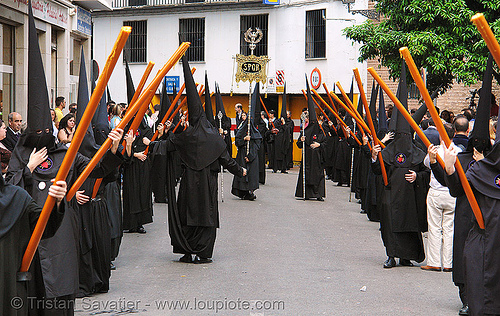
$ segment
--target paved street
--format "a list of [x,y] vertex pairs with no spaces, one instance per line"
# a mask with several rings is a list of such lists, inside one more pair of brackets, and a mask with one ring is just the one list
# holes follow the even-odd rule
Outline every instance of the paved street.
[[266,185],[256,192],[257,200],[253,202],[239,200],[230,194],[232,175],[224,173],[224,203],[219,204],[221,224],[215,247],[213,264],[204,265],[177,263],[180,256],[172,253],[167,229],[165,204],[155,204],[154,223],[145,226],[147,235],[125,234],[116,264],[117,270],[112,272],[110,292],[77,301],[76,315],[121,315],[132,313],[143,315],[398,315],[457,315],[460,304],[456,289],[451,280],[451,273],[423,271],[417,267],[399,267],[383,270],[382,265],[386,258],[377,223],[369,222],[354,199],[349,203],[349,188],[339,188],[327,180],[327,198],[324,202],[295,200],[294,193],[299,168],[295,168],[288,174],[267,174]]

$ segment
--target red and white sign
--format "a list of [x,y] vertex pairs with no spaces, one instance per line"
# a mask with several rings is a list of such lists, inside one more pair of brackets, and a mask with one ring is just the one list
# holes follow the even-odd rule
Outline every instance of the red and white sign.
[[277,70],[276,73],[276,85],[279,86],[283,86],[285,82],[285,77],[284,70]]
[[311,85],[316,91],[320,86],[322,81],[321,74],[320,70],[318,68],[314,68],[311,73],[310,78]]

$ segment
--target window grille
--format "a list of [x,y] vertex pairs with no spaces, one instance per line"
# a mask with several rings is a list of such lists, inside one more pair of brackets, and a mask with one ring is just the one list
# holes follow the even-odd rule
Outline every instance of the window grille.
[[326,22],[323,17],[327,16],[326,15],[326,9],[322,9],[320,10],[306,11],[306,34],[305,57],[308,58],[322,58],[326,57]]
[[179,41],[184,42],[186,41],[191,43],[190,48],[186,52],[185,56],[187,57],[188,61],[204,61],[205,35],[205,18],[192,18],[188,19],[179,19]]
[[126,53],[128,63],[145,63],[147,58],[146,54],[147,50],[147,20],[141,21],[123,21],[123,26],[132,26],[132,31],[127,40],[124,50],[124,57]]
[[268,14],[262,15],[255,15],[241,16],[240,23],[240,53],[243,55],[250,55],[251,53],[249,46],[249,43],[246,42],[244,34],[250,27],[254,32],[258,28],[263,32],[263,36],[260,42],[256,46],[254,51],[254,55],[259,56],[264,56],[268,54]]

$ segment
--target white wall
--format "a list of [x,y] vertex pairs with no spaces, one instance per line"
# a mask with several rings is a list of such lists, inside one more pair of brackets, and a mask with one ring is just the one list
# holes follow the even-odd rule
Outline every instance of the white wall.
[[[300,94],[305,85],[304,74],[309,75],[316,66],[321,70],[323,82],[326,82],[330,90],[337,80],[348,90],[351,82],[353,68],[358,67],[365,82],[366,78],[366,64],[357,62],[359,47],[342,35],[342,29],[355,23],[360,23],[366,19],[360,15],[351,15],[340,1],[304,1],[289,0],[282,6],[267,6],[263,9],[233,10],[219,11],[201,11],[197,13],[184,13],[164,15],[122,16],[118,10],[114,17],[93,17],[94,25],[94,57],[102,68],[124,21],[146,19],[148,24],[148,39],[147,58],[156,63],[148,83],[163,65],[178,46],[178,19],[183,18],[205,17],[206,36],[205,43],[205,63],[191,63],[197,70],[194,77],[196,81],[204,83],[204,73],[207,69],[210,82],[210,91],[214,90],[213,82],[218,81],[222,93],[230,93],[233,74],[233,56],[239,52],[240,37],[240,15],[269,13],[268,54],[271,59],[268,76],[274,76],[276,70],[280,69],[284,70],[287,83],[287,93]],[[326,8],[326,18],[347,19],[351,20],[326,20],[327,41],[326,58],[305,60],[305,11]],[[113,99],[118,102],[126,101],[124,65],[120,61],[116,66],[108,85]],[[137,85],[147,64],[131,64],[130,66],[135,85]],[[234,82],[234,93],[248,94],[248,83],[240,82],[239,87]],[[178,65],[167,75],[180,75],[182,84],[182,69]],[[367,0],[356,2],[356,9],[366,8]]]

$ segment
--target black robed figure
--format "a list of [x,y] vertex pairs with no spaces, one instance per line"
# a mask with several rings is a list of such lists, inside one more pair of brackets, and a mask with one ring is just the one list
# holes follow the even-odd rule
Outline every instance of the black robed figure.
[[287,173],[287,171],[290,159],[289,155],[291,155],[290,147],[293,146],[293,130],[294,124],[292,120],[287,117],[287,107],[286,86],[286,82],[285,84],[279,123],[277,124],[275,123],[278,129],[278,133],[274,136],[274,155],[275,165],[273,166],[275,171],[279,170],[283,173]]
[[[96,178],[87,178],[80,189],[76,194],[76,199],[71,201],[73,207],[78,210],[80,216],[81,230],[79,262],[80,290],[77,296],[81,297],[98,292],[107,292],[109,287],[111,252],[111,228],[110,215],[104,192],[106,184],[116,180],[113,172],[104,178],[101,184],[96,188]],[[84,54],[82,48],[79,79],[76,120],[76,125],[78,126],[89,101],[89,96]],[[79,149],[79,153],[88,158],[92,158],[99,148],[95,140],[92,127],[90,125]],[[94,196],[94,189],[97,189]]]
[[[123,166],[123,229],[130,233],[146,233],[143,225],[153,222],[153,208],[151,179],[150,175],[152,163],[152,158],[144,154],[146,147],[142,140],[145,137],[151,139],[153,135],[152,129],[148,125],[144,117],[143,117],[137,131],[134,131],[136,137],[132,147],[132,152],[127,157]],[[129,106],[133,97],[135,90],[127,63],[126,65],[127,95]]]
[[[186,262],[193,262],[192,254],[197,254],[195,263],[210,263],[213,251],[216,235],[216,230],[219,226],[219,220],[217,194],[218,187],[217,174],[222,164],[228,171],[240,177],[246,175],[246,170],[238,165],[235,160],[230,157],[226,149],[226,144],[217,131],[206,118],[187,60],[183,58],[183,68],[186,88],[189,118],[187,123],[182,126],[177,133],[173,134],[166,140],[150,143],[146,140],[154,152],[167,155],[167,165],[168,177],[167,182],[168,216],[169,233],[174,253],[185,254],[179,261]],[[170,154],[175,150],[179,153],[182,163],[183,170],[177,199],[175,192],[174,160]]]
[[[46,82],[30,2],[28,6],[29,16],[28,79],[28,104],[27,127],[13,152],[6,178],[9,183],[22,187],[28,192],[37,204],[43,205],[47,197],[51,180],[55,178],[67,150],[66,146],[59,144],[55,145],[55,139],[52,133],[52,126]],[[58,301],[64,301],[65,309],[57,309],[46,310],[44,315],[72,315],[74,307],[74,298],[79,286],[78,266],[78,253],[80,238],[80,214],[68,203],[66,207],[65,215],[60,227],[53,237],[41,241],[38,248],[44,285],[39,291],[47,299],[57,298]],[[107,152],[98,166],[89,177],[101,178],[107,175],[122,162],[121,155],[116,151],[119,140],[113,142],[112,150]],[[78,175],[82,172],[90,160],[78,152],[66,180],[70,187]],[[113,136],[122,137],[114,133]]]
[[[491,100],[492,67],[494,63],[490,54],[484,77],[473,130],[470,135],[467,148],[457,156],[472,186],[485,222],[485,230],[480,229],[473,215],[472,210],[457,176],[456,172],[446,176],[445,180],[452,196],[457,197],[455,216],[453,251],[453,281],[459,288],[459,294],[465,308],[468,304],[472,315],[495,314],[500,314],[500,288],[497,281],[500,276],[499,264],[500,260],[497,250],[500,244],[498,236],[499,225],[498,220],[500,181],[500,170],[499,147],[499,131],[497,127],[496,142],[492,149],[489,134],[489,123]],[[474,151],[485,154],[485,159],[476,161]]]
[[[431,172],[422,164],[426,154],[413,143],[409,125],[401,114],[393,122],[395,129],[395,139],[382,150],[382,155],[387,172],[388,184],[384,189],[381,198],[377,203],[382,203],[380,218],[382,236],[388,259],[383,267],[390,268],[396,266],[395,257],[400,258],[400,265],[411,265],[411,259],[421,263],[425,258],[421,232],[426,231],[427,227],[426,216],[426,196]],[[407,90],[405,69],[406,65],[402,62],[403,69],[398,90],[401,89],[400,100],[404,107],[407,108]],[[371,164],[374,174],[381,174],[380,162],[376,161]],[[380,150],[380,146],[375,146],[371,158]]]
[[229,117],[227,117],[223,103],[222,98],[218,84],[216,84],[216,89],[215,96],[216,104],[215,123],[226,145],[226,147],[230,157],[232,157],[232,147],[231,132],[230,134],[231,128],[231,121]]
[[[326,140],[324,135],[320,128],[316,115],[316,113],[309,86],[306,78],[308,102],[308,114],[304,121],[305,127],[304,131],[300,133],[299,138],[296,143],[298,148],[305,150],[305,199],[317,198],[321,202],[326,195],[324,170],[322,164],[323,146]],[[295,197],[303,198],[303,177],[304,161],[301,161],[298,180],[295,193]]]
[[[235,176],[233,180],[231,193],[243,199],[250,200],[255,200],[256,197],[254,191],[259,188],[259,151],[262,141],[262,136],[256,128],[254,124],[255,110],[256,104],[260,102],[259,83],[257,82],[255,86],[251,101],[251,111],[245,120],[239,126],[235,136],[235,144],[238,149],[236,160],[239,165],[244,166],[247,170],[247,175],[242,178]],[[247,128],[250,120],[250,130]],[[248,135],[248,131],[250,131],[250,135]]]
[[[40,263],[38,254],[36,253],[30,268],[31,280],[20,282],[16,280],[16,274],[20,269],[23,256],[42,209],[29,195],[26,191],[19,187],[5,183],[3,177],[0,177],[0,285],[0,315],[38,315],[36,308],[29,307],[28,298],[32,300],[35,298],[42,299],[36,289],[43,288],[43,281],[40,272]],[[57,203],[52,211],[42,238],[48,238],[53,236],[62,221],[64,213],[64,203]],[[19,308],[13,308],[12,303],[14,298],[20,298],[24,304]]]

